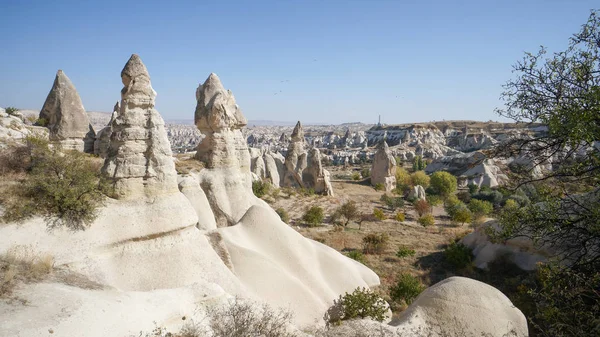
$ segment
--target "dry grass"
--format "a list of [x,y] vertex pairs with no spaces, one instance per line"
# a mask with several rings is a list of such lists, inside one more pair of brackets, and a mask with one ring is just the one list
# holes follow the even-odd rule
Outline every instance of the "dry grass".
[[191,172],[196,172],[201,170],[204,168],[204,164],[200,161],[194,158],[194,154],[175,154],[174,157],[176,158],[175,162],[176,170],[178,174],[188,174]]
[[[389,300],[389,288],[394,284],[399,273],[408,273],[419,278],[427,287],[447,277],[454,275],[452,268],[448,268],[443,257],[443,251],[450,242],[472,231],[469,226],[459,226],[452,223],[445,213],[442,206],[433,207],[433,214],[435,218],[435,225],[425,228],[417,223],[417,215],[412,205],[407,202],[405,207],[395,210],[388,209],[380,200],[382,193],[363,183],[352,181],[332,181],[335,197],[291,195],[282,190],[282,197],[272,203],[272,207],[285,209],[290,217],[290,225],[305,236],[325,244],[344,254],[354,250],[363,251],[363,238],[370,234],[389,234],[389,240],[386,248],[379,254],[364,254],[364,263],[378,274],[381,280],[381,285],[378,290],[385,299]],[[324,208],[326,217],[325,223],[338,206],[351,200],[357,203],[360,213],[364,214],[362,223],[351,222],[346,228],[329,224],[312,228],[302,225],[301,217],[305,210],[314,204]],[[400,247],[415,250],[415,256],[399,258],[396,253]],[[376,221],[371,215],[374,208],[383,209],[386,220]],[[395,216],[398,211],[405,213],[405,221],[401,222],[395,220]]]
[[32,248],[27,246],[15,246],[7,251],[5,254],[0,255],[0,280],[3,282],[0,285],[0,298],[11,298],[15,286],[20,282],[30,283],[31,282],[38,282],[44,279],[54,271],[54,257],[48,254],[38,255],[34,254]]

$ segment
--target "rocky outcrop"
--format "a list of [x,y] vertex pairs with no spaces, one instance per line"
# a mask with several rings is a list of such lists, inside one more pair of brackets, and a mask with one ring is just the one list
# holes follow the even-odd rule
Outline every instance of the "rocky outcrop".
[[46,126],[49,130],[50,141],[55,142],[61,145],[63,149],[93,153],[93,146],[95,138],[95,134],[77,91],[75,87],[70,80],[62,70],[58,70],[52,87],[39,114],[40,125]]
[[390,191],[396,187],[396,181],[395,177],[396,165],[395,159],[391,153],[385,139],[378,144],[377,151],[373,159],[371,170],[371,184],[374,186],[378,184],[383,184],[386,191]]
[[114,107],[110,120],[106,126],[99,131],[96,135],[96,139],[94,143],[94,154],[102,158],[106,158],[107,157],[110,144],[110,140],[112,133],[112,124],[117,114],[120,109],[119,102],[117,102]]
[[508,178],[496,164],[493,159],[488,159],[483,152],[477,151],[469,153],[462,153],[450,156],[441,157],[433,161],[425,168],[425,172],[429,174],[438,171],[446,171],[458,177],[459,185],[463,187],[472,184],[479,186],[495,187],[508,181]]
[[9,114],[2,108],[0,108],[0,148],[31,135],[36,135],[43,138],[48,139],[48,129],[43,127],[30,126],[25,124],[22,119],[16,114]]
[[303,129],[300,121],[298,121],[292,133],[290,143],[286,155],[284,165],[285,163],[285,172],[282,181],[282,186],[287,187],[305,187],[302,178],[302,172],[307,166],[307,155],[305,147],[306,146],[305,142]]
[[426,193],[424,188],[420,185],[413,186],[410,190],[408,197],[410,199],[421,200],[425,200],[426,198]]
[[263,149],[251,148],[249,149],[251,160],[251,171],[260,180],[265,180],[271,183],[274,187],[279,188],[280,186],[281,176],[283,175],[284,163],[284,159],[282,155]]
[[333,196],[333,189],[330,180],[330,173],[322,167],[321,158],[319,150],[313,147],[308,153],[307,162],[307,168],[302,173],[302,180],[306,188],[312,188],[317,193],[321,193],[329,196]]
[[262,200],[256,198],[252,192],[251,159],[246,140],[241,131],[247,122],[230,91],[225,89],[217,75],[213,73],[196,90],[197,105],[195,112],[195,122],[198,129],[205,136],[198,146],[195,158],[203,162],[206,167],[198,173],[198,180],[207,197],[219,227],[234,225],[252,205],[263,204]]
[[152,88],[148,72],[138,55],[133,54],[121,72],[121,78],[124,86],[121,92],[121,102],[119,110],[111,124],[112,131],[109,148],[102,172],[112,181],[115,197],[123,199],[132,199],[142,196],[151,197],[163,194],[179,193],[175,168],[170,146],[164,126],[164,122],[157,110],[154,109],[156,93]]

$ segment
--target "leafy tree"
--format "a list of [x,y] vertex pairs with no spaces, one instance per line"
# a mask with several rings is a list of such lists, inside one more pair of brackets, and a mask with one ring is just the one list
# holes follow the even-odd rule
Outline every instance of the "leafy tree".
[[[495,239],[502,240],[517,237],[531,238],[537,247],[552,246],[557,253],[552,261],[540,268],[537,283],[528,290],[536,304],[532,325],[546,336],[597,336],[600,332],[600,248],[600,171],[600,147],[596,146],[600,133],[600,11],[594,10],[578,33],[571,36],[567,49],[549,55],[543,46],[537,53],[527,53],[514,67],[515,78],[506,83],[502,97],[506,106],[496,111],[502,116],[524,123],[540,123],[547,126],[547,132],[509,139],[497,147],[494,154],[499,157],[519,157],[529,159],[529,164],[521,166],[514,180],[513,188],[530,185],[537,189],[535,197],[527,195],[533,202],[523,207],[503,210],[500,220],[501,228]],[[539,170],[552,159],[552,171]],[[535,170],[542,175],[535,176],[530,173]]]
[[473,255],[471,249],[461,243],[453,242],[445,249],[444,254],[446,261],[450,263],[453,266],[458,269],[462,269],[466,267],[471,265],[473,259]]
[[336,213],[345,218],[344,227],[347,226],[350,221],[356,220],[360,219],[360,215],[361,215],[355,201],[350,200],[345,203],[339,207],[336,211]]
[[472,199],[469,203],[468,205],[468,209],[474,214],[476,218],[480,218],[489,214],[493,211],[493,205],[489,202],[476,199]]
[[415,277],[409,274],[404,273],[399,275],[395,285],[391,287],[390,292],[390,296],[393,301],[403,301],[407,304],[411,304],[414,300],[426,287]]
[[411,181],[413,186],[420,185],[424,187],[422,188],[426,188],[429,187],[430,183],[430,177],[423,171],[417,171],[412,174],[411,175]]
[[422,156],[418,155],[414,157],[413,162],[413,171],[419,171],[424,170],[426,166],[426,162],[424,162]]
[[423,216],[425,214],[430,212],[431,211],[431,207],[429,203],[426,200],[420,199],[416,201],[415,200],[414,206],[415,210],[419,216]]
[[395,175],[396,179],[396,184],[397,184],[396,188],[400,190],[403,193],[411,187],[412,182],[410,174],[405,169],[401,167],[397,167]]
[[446,197],[455,192],[457,188],[457,179],[451,174],[447,172],[443,171],[437,171],[432,174],[430,180],[431,187],[436,191],[436,193],[445,197]]
[[470,210],[466,207],[460,207],[454,211],[452,216],[451,217],[454,222],[463,224],[466,223],[471,222],[472,218],[472,214]]
[[454,195],[452,195],[447,198],[444,203],[444,208],[447,214],[451,217],[453,217],[456,211],[462,208],[466,208],[466,205],[461,201]]
[[474,194],[478,192],[479,188],[480,187],[474,184],[470,184],[468,185],[467,186],[467,187],[469,191],[470,194]]
[[307,210],[304,214],[302,218],[303,221],[312,226],[316,226],[322,224],[324,217],[324,209],[318,206],[313,206]]

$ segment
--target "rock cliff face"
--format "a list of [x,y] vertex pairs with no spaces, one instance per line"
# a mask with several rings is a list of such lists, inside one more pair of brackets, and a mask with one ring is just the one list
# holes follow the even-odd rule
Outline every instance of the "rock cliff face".
[[151,197],[163,194],[178,193],[177,176],[170,146],[164,126],[164,121],[158,112],[154,109],[156,93],[152,88],[148,72],[138,55],[133,54],[121,72],[121,78],[124,86],[121,92],[121,102],[119,110],[111,124],[112,131],[109,148],[102,172],[110,178],[113,184],[115,196],[122,199],[143,197]]
[[303,129],[300,121],[298,121],[292,133],[290,142],[285,159],[285,171],[282,182],[282,186],[289,187],[305,187],[302,178],[302,171],[307,167],[307,159],[306,146]]
[[330,180],[330,173],[322,167],[321,158],[319,150],[313,147],[308,153],[307,164],[307,168],[302,173],[303,184],[308,188],[312,188],[317,193],[322,193],[328,196],[333,196],[333,189]]
[[39,118],[49,130],[50,141],[58,143],[65,149],[92,153],[95,138],[95,134],[77,91],[75,87],[70,80],[62,70],[58,70],[52,87],[39,114]]
[[96,135],[96,139],[94,143],[94,154],[95,154],[102,158],[106,158],[107,157],[110,144],[110,140],[112,133],[112,124],[118,113],[120,109],[119,102],[117,102],[114,107],[112,115],[110,120],[106,126],[99,131]]
[[383,184],[386,191],[390,191],[396,187],[396,177],[395,179],[396,164],[395,159],[390,152],[388,145],[385,141],[381,141],[378,146],[377,151],[373,159],[371,170],[371,184],[374,186],[378,184]]
[[219,227],[235,225],[252,205],[263,204],[262,200],[256,198],[252,192],[252,181],[250,156],[246,140],[243,136],[241,130],[247,122],[236,102],[232,93],[224,88],[218,76],[213,73],[200,85],[196,91],[197,104],[195,114],[195,123],[201,133],[205,136],[198,146],[195,158],[203,162],[206,168],[199,172],[198,177],[200,185],[206,194]]

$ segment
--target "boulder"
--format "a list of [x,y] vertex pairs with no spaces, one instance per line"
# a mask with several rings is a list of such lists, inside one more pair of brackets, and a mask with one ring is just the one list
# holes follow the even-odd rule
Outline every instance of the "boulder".
[[513,305],[507,297],[494,287],[472,279],[461,277],[450,277],[426,289],[417,298],[400,316],[398,322],[400,335],[421,336],[528,336],[527,320],[521,311]]
[[373,159],[371,171],[371,184],[374,186],[378,184],[383,184],[386,191],[390,191],[396,187],[396,181],[395,177],[396,165],[395,159],[391,153],[385,139],[378,144],[377,151]]
[[50,141],[60,144],[64,149],[92,153],[95,134],[79,95],[75,87],[67,76],[62,70],[58,70],[52,88],[49,93],[39,114],[39,120],[45,120],[45,125],[49,130]]
[[426,200],[426,193],[424,188],[420,185],[417,185],[412,188],[411,189],[408,197],[411,198],[413,198],[417,200]]
[[141,197],[153,197],[166,194],[179,193],[177,182],[177,176],[170,146],[164,126],[164,122],[157,110],[154,109],[156,93],[152,88],[148,72],[138,55],[133,54],[121,72],[121,78],[124,86],[121,92],[121,102],[119,110],[111,124],[112,131],[109,148],[102,171],[112,182],[115,197],[122,199],[133,199]]

